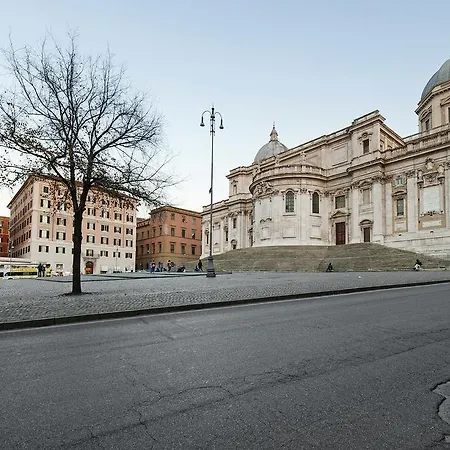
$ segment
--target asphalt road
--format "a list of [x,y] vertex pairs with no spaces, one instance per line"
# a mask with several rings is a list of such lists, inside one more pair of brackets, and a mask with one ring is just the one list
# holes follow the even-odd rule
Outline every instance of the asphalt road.
[[332,297],[195,312],[0,333],[0,378],[1,384],[0,449],[45,449],[62,448],[85,449],[346,449],[450,449],[443,436],[450,435],[450,426],[439,417],[438,409],[444,398],[432,390],[450,379],[450,285],[445,285],[397,289]]

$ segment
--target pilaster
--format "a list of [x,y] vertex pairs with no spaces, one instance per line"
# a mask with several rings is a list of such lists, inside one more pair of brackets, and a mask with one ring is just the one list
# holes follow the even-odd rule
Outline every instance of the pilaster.
[[359,215],[359,188],[356,184],[352,186],[351,195],[351,230],[350,243],[359,243],[361,240],[360,236]]
[[418,193],[416,173],[415,171],[409,171],[407,174],[407,220],[408,232],[417,233],[418,229],[418,219],[419,215],[418,206]]
[[300,240],[299,244],[303,245],[307,244],[310,240],[310,213],[311,209],[310,200],[310,196],[306,188],[301,188],[299,191],[299,211],[298,215],[299,219],[299,232]]
[[394,231],[393,228],[393,215],[392,192],[392,184],[390,183],[386,183],[385,188],[385,203],[386,207],[385,214],[385,226],[386,234],[388,235],[392,235]]
[[375,178],[374,181],[372,190],[373,198],[374,211],[373,230],[373,242],[383,244],[384,241],[383,230],[384,204],[382,194],[382,186],[380,178]]

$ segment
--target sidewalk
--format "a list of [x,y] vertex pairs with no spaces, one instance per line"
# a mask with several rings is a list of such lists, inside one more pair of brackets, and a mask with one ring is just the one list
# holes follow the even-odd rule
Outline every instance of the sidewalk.
[[71,279],[63,277],[23,280],[0,280],[0,330],[58,324],[174,311],[189,310],[263,301],[313,297],[342,293],[423,284],[450,282],[450,271],[403,271],[401,272],[323,273],[275,273],[259,272],[220,274],[214,278],[208,278],[203,274],[188,274],[181,276],[134,273],[83,277],[82,288],[85,294],[80,296],[67,295],[71,290]]

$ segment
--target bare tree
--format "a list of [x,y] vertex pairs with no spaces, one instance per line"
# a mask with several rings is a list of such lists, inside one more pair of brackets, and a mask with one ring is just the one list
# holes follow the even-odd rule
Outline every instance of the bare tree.
[[82,56],[78,50],[76,37],[71,34],[67,48],[62,48],[51,38],[45,40],[37,50],[27,46],[22,49],[15,49],[12,43],[4,53],[15,82],[15,89],[5,92],[0,98],[0,182],[8,185],[21,183],[31,175],[49,177],[65,188],[73,213],[74,224],[73,241],[73,278],[72,293],[81,294],[81,255],[83,214],[89,192],[97,191],[124,199],[133,199],[154,207],[163,204],[165,188],[174,184],[173,178],[165,172],[169,158],[162,145],[162,119],[148,103],[145,94],[134,91],[126,80],[124,69],[115,67],[110,52],[96,58]]

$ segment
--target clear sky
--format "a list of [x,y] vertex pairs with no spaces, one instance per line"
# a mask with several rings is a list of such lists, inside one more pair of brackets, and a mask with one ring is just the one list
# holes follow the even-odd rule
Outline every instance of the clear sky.
[[[77,0],[15,0],[1,3],[0,47],[7,47],[10,36],[16,46],[37,43],[49,31],[62,43],[69,29],[78,30],[80,51],[97,54],[110,47],[118,64],[124,63],[133,86],[150,94],[158,110],[165,118],[165,130],[168,146],[176,155],[172,167],[185,182],[169,191],[169,198],[175,205],[196,210],[209,203],[210,138],[208,128],[199,128],[201,113],[213,103],[224,119],[225,130],[217,130],[215,142],[215,179],[214,202],[228,197],[228,184],[225,176],[232,168],[251,164],[259,148],[268,141],[274,120],[281,140],[289,148],[346,126],[355,118],[378,108],[393,129],[404,136],[417,132],[417,121],[414,111],[425,83],[450,55],[450,36],[449,32],[450,2],[446,0],[413,1],[409,0],[344,0],[281,0],[270,2],[251,0],[127,0]],[[0,193],[0,214],[9,214],[6,205],[12,196],[10,191],[3,189]],[[0,68],[0,84],[9,83],[4,70]]]

